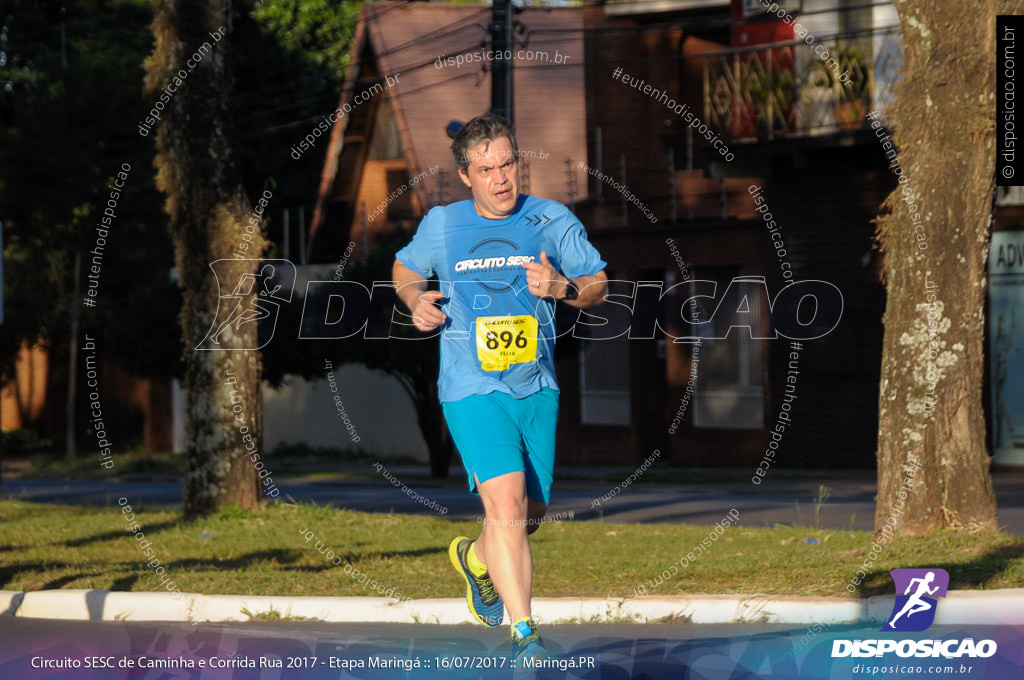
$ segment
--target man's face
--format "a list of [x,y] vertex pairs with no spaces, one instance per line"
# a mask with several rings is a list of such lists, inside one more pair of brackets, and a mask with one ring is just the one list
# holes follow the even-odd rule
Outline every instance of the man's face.
[[489,219],[503,219],[514,211],[518,197],[518,166],[511,142],[507,136],[494,140],[489,140],[467,150],[469,165],[467,171],[459,170],[460,177],[473,194],[475,208],[478,214]]

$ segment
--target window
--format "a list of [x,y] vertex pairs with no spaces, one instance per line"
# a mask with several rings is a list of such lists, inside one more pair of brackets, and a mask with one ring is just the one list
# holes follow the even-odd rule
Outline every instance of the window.
[[[753,340],[746,328],[728,329],[728,316],[716,313],[716,318],[700,328],[701,339],[694,403],[694,428],[762,429],[764,425],[764,385],[766,377],[765,340]],[[754,324],[763,329],[770,313],[766,301],[760,305],[748,298],[745,303],[751,313]],[[733,277],[720,274],[716,279],[720,296],[728,286]],[[715,309],[710,305],[701,313],[704,319]],[[764,277],[745,277],[762,281]],[[724,339],[711,339],[727,335]],[[695,278],[709,278],[703,275]]]
[[[764,16],[769,8],[759,0],[743,0],[743,17],[760,16]],[[777,9],[782,9],[787,13],[791,15],[801,13],[803,9],[802,4],[802,0],[773,0],[773,3],[777,5]],[[773,14],[773,18],[777,18],[777,14]]]
[[[624,333],[621,337],[613,339],[581,340],[579,352],[580,392],[580,411],[582,424],[628,426],[631,422],[631,387],[630,348],[628,334]],[[605,303],[595,310],[596,314],[614,323],[627,322],[631,312],[621,306]],[[623,294],[622,283],[609,281],[609,292]],[[585,325],[577,325],[578,337],[586,338],[589,334]],[[621,319],[623,315],[628,319]]]
[[[405,219],[412,219],[416,217],[413,207],[413,188],[409,186],[410,176],[406,170],[386,170],[386,184],[389,196],[394,196],[391,203],[387,205],[386,218],[389,222]],[[401,194],[393,195],[400,190]]]
[[631,397],[630,384],[629,342],[626,336],[610,340],[592,340],[582,342],[579,355],[580,370],[581,423],[595,425],[629,425]]

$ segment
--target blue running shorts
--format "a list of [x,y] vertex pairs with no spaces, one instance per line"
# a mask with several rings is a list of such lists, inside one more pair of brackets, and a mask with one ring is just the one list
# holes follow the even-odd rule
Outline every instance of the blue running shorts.
[[558,407],[558,391],[548,388],[544,388],[521,399],[500,391],[472,396],[442,404],[446,421],[467,473],[469,491],[478,494],[473,474],[482,482],[507,473],[521,471],[525,473],[527,496],[548,503],[552,484]]

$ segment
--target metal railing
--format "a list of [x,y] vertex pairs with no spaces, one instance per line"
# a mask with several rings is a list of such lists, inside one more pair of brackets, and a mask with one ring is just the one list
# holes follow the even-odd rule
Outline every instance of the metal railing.
[[[724,136],[734,139],[766,139],[827,134],[864,127],[866,112],[873,110],[882,111],[892,97],[894,84],[901,76],[903,47],[897,27],[827,37],[810,45],[802,41],[770,44],[711,52],[703,55],[704,119]],[[820,43],[830,56],[829,61],[821,60],[814,50]]]

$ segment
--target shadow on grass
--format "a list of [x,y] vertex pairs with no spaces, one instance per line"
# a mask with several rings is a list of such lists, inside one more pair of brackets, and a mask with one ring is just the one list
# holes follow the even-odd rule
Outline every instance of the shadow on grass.
[[18,563],[7,566],[0,567],[0,589],[14,589],[8,587],[17,576],[25,572],[38,573],[47,569],[58,569],[65,568],[69,565],[62,563],[49,563],[45,565],[37,563]]
[[[131,525],[122,522],[120,523],[125,524],[125,529],[108,531],[90,536],[82,537],[65,541],[62,545],[66,547],[80,547],[96,543],[103,542],[113,541],[126,536],[134,536],[131,532],[127,531],[126,527]],[[140,524],[147,537],[154,535],[164,529],[174,527],[180,524],[180,520],[176,519],[158,523]]]
[[[40,564],[23,564],[10,567],[0,568],[0,588],[8,584],[12,577],[18,573],[25,571],[39,572],[48,569],[67,568],[71,565],[59,563],[47,563],[46,565]],[[90,620],[102,620],[107,591],[90,589],[84,593],[85,603]],[[95,576],[95,573],[78,573],[58,578],[48,582],[37,590],[58,590],[71,581],[86,576]],[[0,615],[12,617],[20,606],[24,596],[20,594],[14,598],[6,611],[0,611]]]
[[59,577],[44,583],[38,590],[57,590],[62,588],[72,582],[84,577],[95,576],[100,575],[94,572],[88,573],[76,572]]
[[427,548],[421,548],[413,550],[393,551],[367,554],[365,557],[372,557],[388,559],[396,557],[417,557],[442,553],[447,555],[448,547],[429,547]]
[[[985,583],[1013,566],[1013,561],[1024,557],[1024,545],[1004,545],[994,547],[967,563],[944,562],[914,563],[901,565],[901,568],[940,568],[946,570],[950,576],[949,589],[978,589]],[[868,572],[857,592],[860,597],[867,597],[883,595],[894,595],[892,579],[887,570],[875,570]]]
[[109,590],[116,592],[130,592],[135,584],[139,579],[139,574],[134,574],[116,580],[110,585]]
[[[33,562],[29,563],[16,563],[8,566],[0,567],[0,589],[6,589],[18,575],[25,573],[37,575],[53,571],[74,570],[77,566],[68,563],[47,561],[46,563]],[[101,575],[94,572],[87,573],[77,571],[73,573],[57,578],[31,590],[51,590],[60,589],[68,583],[82,577]]]
[[336,566],[332,563],[326,563],[319,565],[298,565],[285,567],[281,571],[285,572],[308,573],[316,573],[329,571],[342,568],[346,563],[353,564],[348,558],[341,556],[343,560],[342,565]]
[[[414,550],[383,552],[371,552],[336,554],[335,559],[341,558],[342,562],[341,567],[346,563],[354,565],[397,557],[415,557],[448,552],[443,548],[422,548]],[[298,565],[284,569],[288,571],[317,572],[333,570],[340,567],[324,555],[322,564],[310,565]]]
[[184,571],[204,569],[212,571],[224,571],[241,570],[250,568],[259,563],[275,561],[280,564],[293,564],[301,558],[301,554],[294,549],[281,548],[256,551],[234,558],[226,559],[213,557],[209,558],[185,558],[166,563],[167,570],[180,570]]
[[[81,578],[96,576],[102,576],[102,573],[77,571],[73,565],[65,563],[46,562],[48,563],[28,563],[16,564],[0,568],[0,589],[5,589],[17,575],[24,573],[38,574],[49,571],[72,570],[72,572],[46,582],[32,590],[60,590],[70,583]],[[138,579],[138,575],[133,575],[116,580],[109,590],[130,590],[130,586]],[[125,568],[129,568],[126,564]]]

